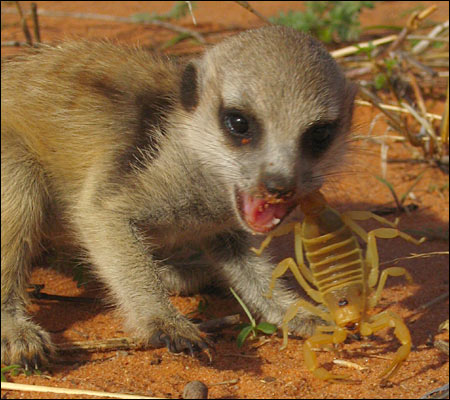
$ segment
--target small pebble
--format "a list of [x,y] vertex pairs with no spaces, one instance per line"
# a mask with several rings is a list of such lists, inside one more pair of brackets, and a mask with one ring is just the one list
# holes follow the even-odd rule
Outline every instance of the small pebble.
[[207,399],[208,397],[208,390],[207,386],[203,383],[199,381],[192,381],[188,383],[187,383],[183,391],[183,399]]

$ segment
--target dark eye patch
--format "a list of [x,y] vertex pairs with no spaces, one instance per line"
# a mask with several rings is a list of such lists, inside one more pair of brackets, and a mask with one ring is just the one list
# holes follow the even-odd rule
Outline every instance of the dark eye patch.
[[302,135],[301,142],[301,150],[303,154],[312,158],[318,158],[329,148],[333,141],[336,136],[338,129],[338,122],[320,122],[312,126]]

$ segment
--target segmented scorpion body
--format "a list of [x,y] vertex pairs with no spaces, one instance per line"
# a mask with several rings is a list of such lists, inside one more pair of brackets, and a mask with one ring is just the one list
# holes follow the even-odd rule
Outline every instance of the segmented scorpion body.
[[[287,346],[288,324],[295,316],[299,308],[303,308],[320,317],[330,325],[317,325],[314,335],[305,341],[303,348],[306,367],[317,377],[324,380],[337,381],[347,379],[346,375],[335,375],[319,366],[314,349],[344,342],[349,333],[359,333],[365,337],[385,328],[393,327],[395,335],[402,344],[390,366],[383,371],[380,377],[388,378],[394,374],[409,355],[411,346],[411,339],[409,331],[401,318],[391,311],[385,311],[370,317],[367,312],[377,304],[388,276],[405,276],[409,282],[413,281],[410,275],[403,267],[391,267],[384,270],[379,275],[379,259],[376,244],[376,238],[390,238],[399,237],[416,244],[422,243],[425,239],[417,240],[397,229],[397,221],[393,223],[370,212],[356,211],[341,214],[329,206],[321,193],[318,191],[300,200],[300,206],[305,216],[303,223],[292,223],[282,226],[267,236],[259,249],[253,249],[259,256],[274,237],[285,235],[294,230],[295,236],[295,251],[296,261],[290,257],[280,262],[273,272],[268,295],[270,297],[276,281],[280,277],[289,269],[302,287],[313,300],[325,306],[328,312],[321,309],[302,299],[292,304],[285,315],[281,326],[283,333],[283,349]],[[354,221],[371,218],[392,227],[377,229],[367,232]],[[367,250],[364,258],[355,233],[367,243]],[[304,264],[303,247],[309,264],[309,268]]]

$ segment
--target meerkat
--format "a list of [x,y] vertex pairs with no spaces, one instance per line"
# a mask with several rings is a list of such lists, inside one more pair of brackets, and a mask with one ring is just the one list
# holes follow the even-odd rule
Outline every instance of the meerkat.
[[[249,308],[267,321],[279,325],[289,305],[299,296],[278,282],[270,300],[266,296],[274,263],[266,256],[258,257],[249,249],[261,241],[261,235],[272,230],[295,208],[299,197],[321,186],[327,174],[333,173],[344,156],[352,115],[355,86],[349,82],[324,47],[312,37],[284,27],[265,27],[233,36],[208,49],[200,58],[182,63],[137,49],[100,42],[76,41],[39,49],[1,64],[1,267],[2,363],[17,363],[34,368],[50,360],[54,350],[49,334],[34,322],[27,312],[26,288],[32,263],[56,228],[63,229],[69,239],[84,250],[97,276],[106,285],[126,324],[144,344],[179,352],[205,349],[210,344],[194,323],[179,313],[169,300],[170,292],[190,294],[213,282],[233,287]],[[316,321],[308,312],[302,309],[289,325],[293,332],[311,334]]]

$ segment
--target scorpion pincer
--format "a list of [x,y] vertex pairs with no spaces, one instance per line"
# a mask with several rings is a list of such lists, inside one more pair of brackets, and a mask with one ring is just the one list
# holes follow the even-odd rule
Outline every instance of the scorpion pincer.
[[[413,282],[411,276],[403,267],[392,267],[385,269],[379,275],[379,259],[376,244],[376,238],[388,239],[400,237],[417,245],[423,242],[425,238],[417,240],[396,228],[398,220],[393,223],[371,212],[353,211],[340,214],[337,210],[330,207],[321,193],[316,191],[300,200],[300,206],[305,216],[303,223],[293,222],[280,227],[268,235],[259,248],[253,250],[259,256],[274,237],[283,236],[294,230],[296,262],[293,258],[287,258],[280,262],[273,272],[268,295],[270,297],[276,281],[280,277],[289,269],[306,293],[316,302],[326,307],[327,312],[301,298],[290,306],[282,321],[283,341],[282,349],[287,346],[288,332],[288,324],[295,316],[300,307],[320,317],[329,324],[317,326],[313,336],[306,340],[303,347],[305,363],[307,367],[316,377],[324,380],[337,381],[347,379],[346,375],[336,375],[319,366],[314,349],[344,342],[349,333],[354,334],[359,332],[363,336],[367,336],[389,327],[394,328],[394,333],[401,344],[390,366],[381,373],[380,378],[389,378],[396,372],[409,355],[411,347],[411,338],[408,328],[398,315],[390,311],[385,311],[375,315],[368,315],[368,311],[377,304],[388,276],[405,276],[409,282]],[[354,221],[370,219],[370,217],[392,228],[380,228],[367,232]],[[367,244],[365,258],[354,233],[361,237]],[[309,263],[309,268],[304,264],[303,248]]]

